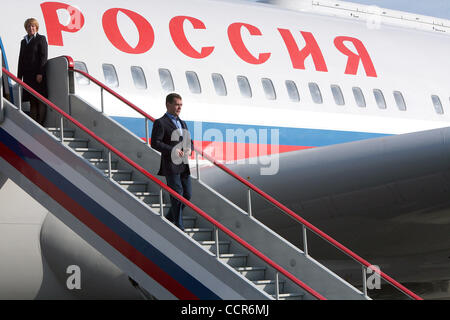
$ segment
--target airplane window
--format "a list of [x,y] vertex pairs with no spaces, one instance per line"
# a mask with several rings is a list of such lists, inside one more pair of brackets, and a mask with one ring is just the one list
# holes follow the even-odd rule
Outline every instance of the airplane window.
[[300,101],[300,98],[298,90],[296,85],[294,81],[290,80],[286,80],[285,83],[289,97],[291,101],[296,102]]
[[240,91],[242,96],[246,98],[250,98],[252,97],[252,93],[250,85],[248,80],[247,77],[243,76],[237,76],[237,80]]
[[196,73],[192,71],[186,71],[186,77],[190,91],[195,94],[200,94],[201,92],[201,88],[200,83],[198,77]]
[[432,100],[436,113],[441,114],[445,113],[444,112],[440,98],[437,95],[433,95],[431,96]]
[[216,94],[220,96],[225,96],[227,95],[227,91],[225,82],[221,74],[215,73],[214,73],[210,76],[212,76],[212,80],[215,88]]
[[118,87],[119,85],[119,83],[117,75],[115,68],[112,64],[104,64],[102,65],[103,69],[103,72],[105,80],[106,85],[112,87]]
[[273,84],[271,80],[267,78],[262,78],[261,80],[263,88],[264,91],[267,99],[270,100],[275,100],[276,98],[276,93]]
[[377,104],[380,109],[385,109],[387,108],[385,99],[383,94],[381,90],[379,89],[374,89],[373,91],[375,99]]
[[147,85],[146,78],[144,72],[142,68],[138,66],[131,66],[131,72],[134,84],[137,89],[147,89]]
[[159,75],[162,87],[166,92],[171,92],[175,90],[173,80],[170,71],[167,69],[159,69]]
[[[75,78],[78,84],[83,85],[88,85],[90,84],[90,80],[82,75],[78,73],[75,72]],[[84,73],[88,73],[87,67],[85,63],[80,61],[75,61],[74,64],[75,69],[76,69],[86,72]]]
[[345,105],[345,101],[340,87],[337,85],[331,85],[331,90],[336,104],[339,105]]
[[361,88],[357,87],[353,87],[352,89],[354,96],[356,104],[357,102],[358,107],[365,108],[366,106],[366,102],[362,91]]
[[314,102],[314,103],[318,104],[322,104],[323,102],[322,96],[321,93],[319,86],[315,83],[310,83],[308,84],[311,95]]
[[402,93],[398,91],[395,91],[393,92],[396,103],[400,111],[406,111],[406,104],[404,99]]

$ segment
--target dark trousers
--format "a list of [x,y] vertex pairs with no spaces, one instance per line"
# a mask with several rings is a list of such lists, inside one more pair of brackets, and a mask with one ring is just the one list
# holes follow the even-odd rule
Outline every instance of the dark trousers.
[[[166,177],[167,185],[179,194],[188,200],[190,200],[192,191],[190,175],[187,173],[180,174],[168,175]],[[184,229],[182,218],[182,213],[185,205],[174,197],[170,196],[171,203],[171,207],[166,217],[170,221],[183,231]]]
[[39,124],[43,126],[45,121],[47,108],[46,105],[39,100],[33,96],[30,95],[29,99],[30,103],[30,114],[31,118],[38,122]]

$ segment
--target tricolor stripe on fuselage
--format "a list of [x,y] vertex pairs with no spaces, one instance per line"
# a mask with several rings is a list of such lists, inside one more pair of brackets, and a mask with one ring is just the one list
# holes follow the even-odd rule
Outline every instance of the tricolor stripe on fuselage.
[[[192,137],[197,147],[207,151],[207,153],[215,155],[217,160],[231,161],[236,160],[269,154],[282,153],[310,148],[328,146],[343,143],[387,136],[388,134],[316,129],[249,125],[222,123],[186,121]],[[143,118],[121,117],[112,117],[118,122],[139,137],[145,139],[145,122]],[[266,130],[266,136],[261,140],[249,142],[247,137],[245,143],[238,141],[234,135],[227,134],[227,129],[235,133],[239,130],[245,133],[252,129],[257,135],[262,130]],[[220,135],[223,139],[219,141],[208,139],[209,135],[204,133],[213,130]],[[276,141],[271,141],[271,130],[277,130],[279,139]],[[241,154],[236,151],[240,148],[245,151]],[[149,130],[151,131],[153,125],[149,124]],[[226,150],[234,150],[231,153]],[[215,148],[215,153],[211,148]],[[257,148],[252,147],[256,144]],[[217,139],[216,135],[213,139]]]

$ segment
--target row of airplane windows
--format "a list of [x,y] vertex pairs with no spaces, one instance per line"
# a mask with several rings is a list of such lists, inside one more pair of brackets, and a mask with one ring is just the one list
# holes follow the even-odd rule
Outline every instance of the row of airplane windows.
[[[146,78],[143,69],[138,66],[131,66],[130,70],[134,84],[137,89],[144,90],[148,89]],[[119,80],[114,65],[110,64],[103,64],[102,67],[106,85],[113,87],[119,87]],[[170,70],[162,68],[158,70],[162,89],[168,92],[172,92],[175,90],[174,83]],[[197,73],[193,71],[185,71],[186,78],[190,92],[194,94],[201,94],[202,90]],[[217,96],[228,96],[226,84],[222,75],[218,73],[212,73],[211,77]],[[247,77],[238,74],[236,80],[242,97],[247,98],[252,98],[252,91],[250,83]],[[272,80],[268,78],[262,78],[261,82],[265,97],[269,100],[277,100],[277,95]],[[300,102],[300,97],[298,89],[294,81],[290,80],[286,80],[285,85],[289,99],[293,102]],[[317,104],[322,104],[323,100],[321,90],[318,84],[313,82],[309,82],[308,86],[313,102]],[[336,105],[343,106],[345,102],[344,96],[339,85],[333,84],[330,87]],[[353,96],[358,107],[364,108],[367,106],[365,97],[361,88],[357,87],[352,87]],[[383,92],[379,89],[373,89],[373,94],[377,105],[379,109],[387,109],[386,101]],[[401,111],[407,111],[407,106],[403,94],[399,91],[393,91],[393,96],[398,109]],[[431,101],[437,114],[444,114],[443,105],[438,95],[431,95]],[[81,85],[89,85],[90,81],[79,74],[76,74],[77,83]],[[75,61],[75,68],[83,71],[88,72],[86,64],[80,61]]]

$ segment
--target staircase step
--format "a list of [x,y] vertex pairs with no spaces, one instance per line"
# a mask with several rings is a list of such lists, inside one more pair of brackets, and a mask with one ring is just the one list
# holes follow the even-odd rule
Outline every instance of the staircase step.
[[87,139],[75,138],[64,137],[64,144],[67,145],[72,148],[87,148],[89,143],[89,140]]
[[73,148],[74,151],[81,155],[85,158],[101,158],[103,153],[103,150],[94,148],[82,148],[76,147],[78,148]]
[[[204,247],[207,250],[213,253],[216,253],[216,243],[215,241],[207,240],[205,241],[199,241],[200,245]],[[219,239],[219,252],[220,254],[224,253],[229,253],[231,242],[229,241],[220,241]]]
[[[166,205],[168,206],[163,206],[164,217],[165,216],[167,216],[167,212],[168,213],[170,209],[170,205]],[[152,207],[152,210],[158,213],[160,213],[160,206],[156,206],[158,207]]]
[[[279,300],[303,300],[304,296],[304,293],[281,293],[283,294],[279,294]],[[272,295],[274,299],[275,298],[276,300],[276,295]]]
[[145,192],[134,192],[132,193],[136,196],[142,196],[142,197],[146,196],[155,197],[159,197],[159,193]]
[[192,239],[200,241],[200,240],[204,241],[207,240],[211,240],[213,231],[213,229],[209,228],[185,228],[184,230]]
[[[89,162],[98,168],[102,170],[108,169],[108,161],[107,159],[99,158],[90,158],[86,160],[90,161]],[[111,167],[113,170],[117,169],[118,160],[112,160],[111,163]]]
[[246,254],[226,253],[219,255],[220,260],[229,265],[235,267],[246,266],[247,262],[248,255]]
[[117,181],[121,186],[131,192],[143,192],[147,191],[147,189],[148,183],[144,181],[136,181],[132,180],[128,181],[120,180],[121,181]]
[[[273,294],[274,296],[276,289],[276,281],[274,280],[257,280],[252,283],[258,288],[261,290],[262,290],[269,294]],[[283,292],[284,288],[284,281],[279,281],[279,292]]]
[[159,204],[159,198],[160,194],[159,193],[145,192],[132,192],[135,196],[136,197],[142,201],[148,204],[157,203]]
[[[45,129],[49,130],[48,131],[58,137],[60,137],[60,128],[49,127]],[[64,129],[64,137],[72,137],[73,139],[75,132],[75,130],[71,129]]]
[[[160,208],[161,204],[159,203],[152,203],[148,205],[152,208]],[[163,208],[171,207],[171,204],[164,203],[162,204]]]
[[196,224],[197,218],[192,216],[183,216],[183,224],[185,228],[194,228]]
[[[124,170],[112,169],[111,172],[112,178],[115,180],[131,180],[131,178],[133,171],[129,170]],[[109,177],[109,171],[108,169],[104,169],[103,171],[105,176],[108,177]]]
[[265,275],[266,267],[235,267],[235,270],[239,272],[248,279],[252,281],[260,280],[265,278]]

